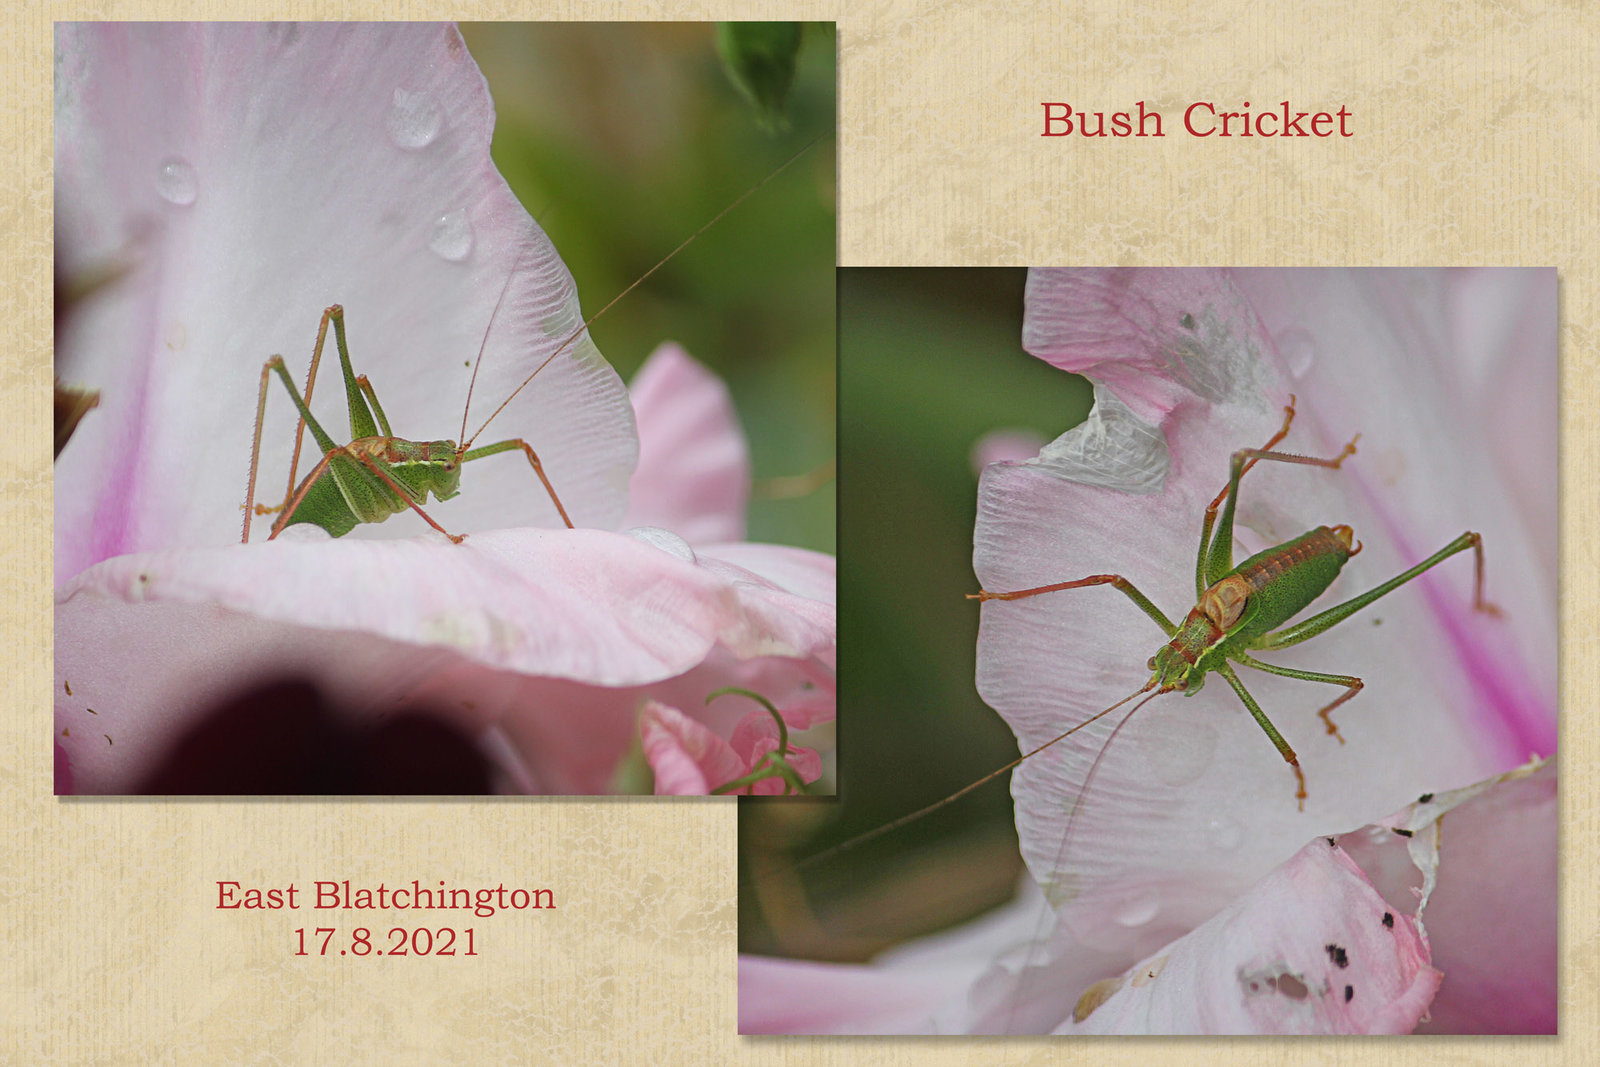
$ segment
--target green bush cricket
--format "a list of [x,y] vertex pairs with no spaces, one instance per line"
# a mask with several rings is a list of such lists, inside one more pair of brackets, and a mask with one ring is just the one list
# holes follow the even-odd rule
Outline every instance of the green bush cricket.
[[[744,201],[784,171],[813,145],[813,140],[729,204],[579,326],[514,389],[470,438],[465,434],[473,387],[469,384],[459,440],[414,441],[394,435],[370,381],[354,371],[347,347],[343,307],[336,304],[324,309],[318,329],[304,394],[297,390],[280,355],[271,356],[262,367],[241,541],[248,544],[253,517],[277,513],[268,540],[275,539],[289,524],[308,523],[320,527],[336,538],[364,523],[378,523],[409,509],[456,544],[466,537],[445,530],[421,508],[430,494],[440,502],[458,496],[462,463],[521,449],[568,529],[574,526],[534,449],[521,437],[474,448],[476,439],[523,388],[579,338],[590,325]],[[299,414],[287,488],[282,505],[256,505],[255,490],[267,394],[273,373],[281,379]],[[347,397],[351,442],[337,444],[311,413],[309,406],[330,323],[333,331]],[[295,483],[304,431],[309,426],[323,456],[301,482]],[[520,256],[507,275],[485,331],[471,379],[474,384],[490,332],[520,263]]]
[[[1146,663],[1153,677],[1137,691],[946,797],[806,860],[806,866],[876,838],[940,809],[1143,695],[1155,696],[1175,691],[1194,696],[1212,671],[1225,678],[1297,777],[1295,798],[1302,811],[1308,794],[1297,755],[1242,684],[1229,661],[1280,676],[1341,686],[1347,690],[1319,711],[1328,733],[1344,743],[1330,714],[1364,688],[1360,677],[1292,669],[1257,660],[1249,653],[1286,648],[1318,635],[1453,555],[1472,548],[1475,558],[1474,609],[1497,616],[1500,610],[1483,597],[1484,563],[1481,535],[1467,531],[1423,561],[1378,586],[1293,625],[1278,630],[1324,592],[1361,547],[1349,525],[1321,526],[1233,565],[1233,524],[1240,479],[1258,460],[1337,468],[1357,450],[1353,439],[1336,458],[1323,459],[1275,451],[1288,434],[1296,409],[1291,395],[1282,426],[1263,447],[1233,452],[1228,482],[1205,509],[1196,563],[1197,603],[1177,625],[1123,575],[1104,574],[1017,590],[968,594],[968,600],[1007,601],[1095,585],[1110,585],[1127,595],[1170,638]],[[1086,792],[1099,760],[1098,756],[1080,792]]]
[[1040,751],[1141,694],[1179,691],[1191,696],[1200,690],[1208,673],[1215,672],[1227,681],[1296,775],[1296,798],[1302,811],[1307,794],[1298,757],[1240,681],[1229,660],[1273,675],[1346,687],[1346,691],[1318,712],[1329,733],[1344,743],[1330,714],[1364,688],[1360,677],[1294,669],[1257,660],[1249,653],[1286,648],[1318,635],[1455,554],[1472,548],[1475,558],[1474,609],[1496,616],[1500,610],[1483,598],[1484,562],[1481,535],[1467,531],[1421,562],[1382,584],[1295,624],[1280,628],[1322,594],[1361,547],[1349,525],[1321,526],[1233,565],[1233,524],[1240,479],[1260,459],[1338,469],[1357,450],[1354,438],[1337,457],[1322,459],[1273,451],[1287,436],[1294,417],[1294,398],[1291,394],[1281,429],[1260,449],[1241,449],[1232,455],[1229,482],[1205,509],[1196,564],[1197,603],[1177,626],[1124,576],[1109,573],[1009,592],[981,591],[968,597],[982,601],[1018,599],[1068,589],[1110,584],[1125,594],[1171,638],[1148,661],[1152,679],[1132,695],[1034,750]]
[[[281,356],[273,356],[262,366],[242,541],[247,543],[254,514],[278,513],[268,539],[277,537],[289,524],[312,523],[338,538],[361,523],[380,522],[409,508],[456,544],[465,536],[448,533],[421,508],[430,493],[441,502],[458,495],[461,463],[521,448],[568,529],[573,525],[533,448],[519,437],[476,448],[466,434],[467,407],[463,411],[461,444],[446,440],[419,442],[395,437],[367,376],[354,373],[346,341],[343,307],[335,304],[322,312],[304,396],[296,389]],[[273,372],[281,378],[300,415],[285,502],[277,507],[257,507],[254,495],[267,393]],[[309,405],[330,322],[333,329],[346,390],[352,442],[338,446],[311,413]],[[324,456],[297,487],[295,481],[304,429],[308,426]],[[587,321],[525,379],[519,391],[588,327]],[[514,266],[494,308],[497,314],[515,270]]]

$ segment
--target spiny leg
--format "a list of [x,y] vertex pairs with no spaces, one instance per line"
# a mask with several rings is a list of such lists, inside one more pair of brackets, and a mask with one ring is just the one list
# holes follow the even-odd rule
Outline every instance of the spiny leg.
[[1335,736],[1342,745],[1345,741],[1330,716],[1332,711],[1355,696],[1364,686],[1362,679],[1354,676],[1342,676],[1302,670],[1262,662],[1240,652],[1232,657],[1238,662],[1264,672],[1300,680],[1347,686],[1347,691],[1331,703],[1319,710],[1317,714],[1322,718],[1329,734]]
[[1231,685],[1256,721],[1266,733],[1295,774],[1297,781],[1296,799],[1300,810],[1304,811],[1304,801],[1307,797],[1305,779],[1294,750],[1277,731],[1259,705],[1244,687],[1230,666],[1223,662],[1215,668]]
[[[320,320],[303,396],[305,404],[309,406],[314,390],[314,386],[330,320],[336,317],[342,322],[342,306],[334,305],[325,309]],[[287,508],[296,486],[296,473],[301,452],[306,422],[302,416],[297,422],[289,476],[283,504],[276,507],[257,511],[261,514],[272,513]]]
[[309,427],[324,456],[324,466],[327,455],[338,448],[312,415],[306,401],[296,389],[280,356],[273,356],[263,366],[250,474],[245,507],[244,541],[247,543],[252,516],[279,512],[284,513],[274,525],[269,540],[280,532],[287,517],[304,497],[304,490],[296,497],[293,482],[282,506],[268,507],[254,504],[254,489],[259,459],[259,447],[269,375],[274,372],[279,375],[300,415],[299,430]]
[[278,508],[269,510],[279,512],[280,516],[274,523],[269,534],[268,540],[274,539],[281,533],[288,523],[288,519],[294,514],[319,478],[325,474],[332,460],[334,452],[325,453],[300,486],[297,492],[292,492],[283,505]]
[[248,543],[253,515],[262,513],[254,503],[254,497],[259,461],[259,451],[264,418],[264,412],[270,377],[274,364],[282,365],[281,357],[273,356],[262,367],[252,448],[252,454],[247,485],[247,496],[244,506],[244,513],[242,543]]
[[[1232,571],[1233,527],[1238,485],[1244,473],[1261,459],[1338,469],[1344,460],[1355,453],[1359,434],[1347,444],[1338,456],[1326,459],[1272,451],[1273,446],[1280,442],[1286,434],[1293,417],[1293,395],[1287,408],[1284,424],[1263,449],[1241,449],[1232,455],[1229,482],[1206,508],[1203,520],[1202,537],[1196,573],[1197,595]],[[1219,505],[1222,509],[1221,525],[1216,525]],[[1214,525],[1217,532],[1212,536]]]
[[1143,594],[1130,582],[1117,574],[1101,574],[1078,580],[1007,592],[993,592],[981,589],[979,594],[967,594],[966,598],[982,601],[997,600],[1015,600],[1056,591],[1099,585],[1111,585],[1126,595],[1146,614],[1156,622],[1170,638],[1176,633],[1176,626]]
[[524,452],[536,474],[542,483],[567,528],[572,529],[574,526],[544,470],[541,462],[532,448],[522,439],[516,438],[481,447],[466,452],[461,456],[462,463],[519,448]]

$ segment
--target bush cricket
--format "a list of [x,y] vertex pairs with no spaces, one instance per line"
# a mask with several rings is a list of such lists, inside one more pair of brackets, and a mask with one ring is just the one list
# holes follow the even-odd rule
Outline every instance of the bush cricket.
[[[1328,733],[1344,743],[1330,714],[1364,687],[1361,678],[1288,668],[1256,660],[1250,652],[1285,648],[1318,635],[1455,554],[1472,548],[1475,558],[1474,609],[1497,616],[1500,610],[1484,598],[1484,562],[1481,536],[1467,531],[1421,562],[1376,587],[1295,624],[1279,629],[1325,591],[1360,547],[1350,526],[1321,526],[1233,565],[1235,507],[1241,478],[1259,460],[1337,468],[1357,450],[1353,439],[1336,458],[1322,459],[1273,450],[1287,437],[1295,413],[1292,394],[1281,427],[1262,448],[1239,450],[1232,454],[1229,481],[1205,509],[1196,564],[1197,603],[1178,625],[1122,575],[1105,574],[1011,591],[981,591],[967,598],[982,601],[1006,601],[1097,585],[1110,585],[1124,593],[1170,638],[1147,662],[1151,680],[1133,693],[948,796],[806,860],[808,865],[881,836],[940,809],[1143,695],[1148,700],[1167,692],[1197,693],[1211,671],[1225,678],[1296,776],[1296,802],[1302,811],[1307,793],[1298,757],[1240,681],[1229,661],[1279,676],[1342,686],[1347,690],[1319,711]],[[1086,794],[1095,770],[1116,735],[1112,731],[1078,793]]]
[[[262,367],[241,541],[248,544],[253,517],[277,513],[268,540],[275,538],[289,525],[309,522],[337,538],[363,523],[376,523],[409,509],[456,544],[466,535],[449,533],[421,508],[430,495],[442,502],[458,495],[462,463],[521,449],[568,529],[574,526],[534,449],[520,436],[474,448],[476,439],[523,388],[579,338],[591,324],[745,200],[785,170],[811,147],[812,141],[738,197],[582,323],[512,391],[470,437],[465,433],[473,388],[469,385],[459,440],[414,441],[394,435],[369,379],[355,372],[347,347],[343,308],[336,304],[323,310],[303,396],[295,386],[280,355],[271,356]],[[282,505],[256,505],[255,490],[267,394],[272,374],[278,374],[299,414],[288,486]],[[347,395],[351,442],[340,446],[311,413],[309,406],[330,322]],[[297,486],[296,477],[304,430],[309,427],[323,456]],[[509,271],[487,325],[471,378],[474,384],[490,332],[521,260]]]

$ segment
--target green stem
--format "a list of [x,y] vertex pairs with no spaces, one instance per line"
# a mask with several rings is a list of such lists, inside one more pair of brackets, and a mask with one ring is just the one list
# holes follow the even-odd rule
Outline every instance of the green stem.
[[776,722],[779,733],[779,745],[778,752],[780,756],[785,756],[789,753],[787,725],[774,705],[763,696],[751,690],[734,686],[730,686],[715,690],[708,694],[706,701],[707,706],[717,697],[731,693],[745,696],[761,704]]

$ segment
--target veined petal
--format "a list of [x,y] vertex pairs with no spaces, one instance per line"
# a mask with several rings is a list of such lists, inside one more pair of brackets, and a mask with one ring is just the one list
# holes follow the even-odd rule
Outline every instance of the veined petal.
[[[477,444],[526,435],[577,523],[608,527],[621,519],[637,446],[625,389],[585,336],[556,354],[582,321],[570,273],[498,175],[488,155],[494,113],[483,79],[453,26],[413,24],[97,24],[61,24],[57,39],[56,268],[67,281],[112,262],[131,267],[126,277],[81,302],[58,338],[57,373],[101,392],[100,407],[81,426],[56,466],[57,583],[103,559],[131,552],[230,543],[238,538],[263,363],[277,353],[303,382],[323,307],[344,305],[354,368],[369,376],[397,433],[421,440],[459,437],[472,363],[485,346],[468,434],[536,368],[551,359]],[[432,513],[454,533],[495,526],[560,524],[548,497],[519,453],[475,463],[464,473],[473,490]],[[288,468],[296,414],[280,382],[270,380],[256,500],[278,504]],[[344,399],[330,338],[313,408],[332,433],[344,437]],[[422,521],[409,513],[360,534],[393,537],[416,534]]]
[[[682,706],[703,706],[707,693],[730,684],[754,685],[778,699],[833,699],[832,669],[814,654],[832,652],[833,638],[818,620],[832,613],[745,571],[737,581],[624,536],[596,531],[517,530],[476,533],[461,545],[433,542],[294,541],[116,557],[81,574],[60,591],[56,614],[57,719],[80,791],[127,792],[173,739],[232,694],[265,678],[296,677],[324,686],[351,715],[368,718],[414,706],[445,709],[473,736],[493,725],[518,748],[524,735],[531,744],[520,763],[542,791],[604,791],[627,743],[645,687],[682,676]],[[747,709],[718,706],[702,717],[728,731]],[[565,706],[574,724],[561,730],[549,725]],[[429,573],[426,584],[403,580],[408,573]]]
[[1423,1018],[1442,978],[1430,965],[1426,942],[1409,918],[1395,915],[1353,862],[1329,841],[1318,838],[1189,935],[1119,977],[1093,986],[1079,999],[1073,1019],[1057,1032],[1111,1034],[1406,1034]]
[[[1003,592],[1109,573],[1122,574],[1178,623],[1196,598],[1195,563],[1203,509],[1227,484],[1229,457],[1238,448],[1259,448],[1280,428],[1290,392],[1299,396],[1294,426],[1281,451],[1331,458],[1359,431],[1359,450],[1339,471],[1261,461],[1240,484],[1236,560],[1322,524],[1352,524],[1364,550],[1304,617],[1389,579],[1468,529],[1487,530],[1488,597],[1507,612],[1504,621],[1471,610],[1473,571],[1469,551],[1307,644],[1260,658],[1304,670],[1359,674],[1367,688],[1336,714],[1345,744],[1328,735],[1311,713],[1340,694],[1337,688],[1241,670],[1242,680],[1301,757],[1310,797],[1298,811],[1294,776],[1224,680],[1213,676],[1202,693],[1160,695],[1126,721],[1128,706],[1024,764],[1012,779],[1024,854],[1073,934],[1091,946],[1137,959],[1201,923],[1314,835],[1365,822],[1441,782],[1468,783],[1511,765],[1515,739],[1550,740],[1554,716],[1554,648],[1538,642],[1555,609],[1549,584],[1522,580],[1535,553],[1524,531],[1495,522],[1504,494],[1489,464],[1474,464],[1471,423],[1450,415],[1449,364],[1429,359],[1387,378],[1383,360],[1344,369],[1347,351],[1387,336],[1386,359],[1401,362],[1413,348],[1402,307],[1373,294],[1416,288],[1413,272],[1374,272],[1300,287],[1299,272],[1269,272],[1241,283],[1221,272],[1051,271],[1031,275],[1025,339],[1036,355],[1097,377],[1096,414],[1026,463],[991,465],[981,480],[974,563],[984,589]],[[1012,723],[1025,752],[1134,692],[1149,677],[1146,659],[1167,640],[1158,626],[1112,587],[1096,587],[984,604],[979,643],[979,692]],[[1277,274],[1288,275],[1322,355],[1303,366],[1288,316],[1258,311],[1253,301]],[[1343,386],[1388,397],[1384,405],[1323,408],[1315,368],[1324,366]],[[1470,483],[1440,476],[1394,485],[1407,470],[1444,471],[1458,465],[1483,475]],[[1534,619],[1531,642],[1509,636],[1519,619]],[[1442,466],[1424,451],[1460,451]]]

